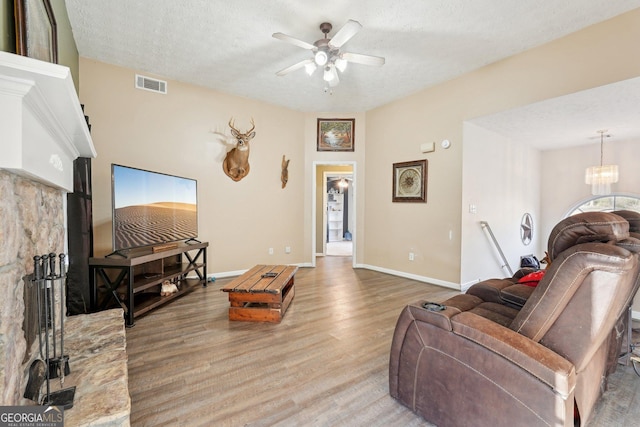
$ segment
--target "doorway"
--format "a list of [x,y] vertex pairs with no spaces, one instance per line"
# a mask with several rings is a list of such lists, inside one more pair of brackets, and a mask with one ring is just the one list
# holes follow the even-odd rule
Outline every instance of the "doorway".
[[323,206],[324,216],[323,220],[324,226],[324,256],[353,256],[353,240],[351,231],[353,228],[353,217],[352,213],[353,205],[353,173],[349,171],[341,172],[329,171],[325,171],[323,179],[324,183],[325,201]]
[[328,163],[314,162],[314,187],[312,227],[312,240],[315,266],[315,258],[319,256],[339,256],[352,257],[355,266],[356,240],[356,167],[355,162],[342,162]]

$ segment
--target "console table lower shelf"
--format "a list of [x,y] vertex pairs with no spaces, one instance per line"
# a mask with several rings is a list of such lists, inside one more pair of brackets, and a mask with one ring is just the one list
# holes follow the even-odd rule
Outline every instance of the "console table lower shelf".
[[[127,327],[133,326],[136,318],[176,298],[194,290],[199,286],[207,286],[206,262],[207,242],[188,244],[184,243],[162,252],[153,252],[151,248],[130,252],[126,257],[110,258],[89,258],[91,284],[90,305],[91,311],[99,311],[115,307],[123,307],[125,314],[125,322]],[[167,283],[175,286],[175,292],[165,296],[161,295],[162,284]]]

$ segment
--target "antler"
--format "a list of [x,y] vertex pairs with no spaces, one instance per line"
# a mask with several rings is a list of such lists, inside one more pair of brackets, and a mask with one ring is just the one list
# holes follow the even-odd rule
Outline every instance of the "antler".
[[[242,134],[239,130],[235,128],[234,124],[234,120],[233,117],[232,117],[229,122],[229,127],[237,132],[237,133]],[[244,135],[248,135],[249,134],[255,129],[255,125],[254,120],[252,117],[251,120],[252,128],[248,130],[244,133]]]
[[229,123],[229,127],[239,133],[240,133],[234,126],[234,121],[233,117],[231,117]]

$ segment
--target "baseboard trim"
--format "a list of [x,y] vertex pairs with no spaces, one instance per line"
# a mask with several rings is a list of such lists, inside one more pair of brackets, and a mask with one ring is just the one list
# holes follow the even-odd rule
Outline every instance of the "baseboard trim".
[[[245,270],[240,270],[223,272],[219,272],[207,274],[208,281],[214,281],[217,279],[233,277],[236,277],[241,275],[250,269],[243,269]],[[291,265],[295,265],[303,268],[308,267],[312,267],[312,263],[300,263],[296,264],[289,264]]]
[[459,291],[461,287],[456,283],[433,278],[400,271],[394,270],[389,269],[366,264],[356,264],[355,268],[362,268],[389,274],[396,276],[427,283],[436,285],[441,286]]
[[640,312],[638,311],[633,311],[632,309],[632,319],[635,320],[640,320]]

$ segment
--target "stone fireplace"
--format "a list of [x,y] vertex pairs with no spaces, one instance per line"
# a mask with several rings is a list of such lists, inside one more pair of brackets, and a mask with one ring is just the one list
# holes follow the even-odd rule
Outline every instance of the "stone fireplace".
[[23,397],[29,364],[35,355],[27,342],[23,328],[25,305],[24,293],[33,269],[33,255],[66,253],[66,193],[73,191],[73,161],[79,156],[92,158],[96,155],[86,122],[68,68],[0,51],[0,153],[0,294],[0,397],[4,405],[17,405],[26,404]]
[[0,292],[3,296],[0,303],[2,316],[0,323],[0,356],[3,361],[0,372],[0,391],[4,405],[17,405],[22,403],[22,396],[25,386],[25,372],[31,361],[31,349],[27,347],[23,324],[25,309],[24,292],[27,285],[25,277],[33,272],[33,256],[51,252],[60,253],[64,252],[65,221],[63,209],[63,192],[59,190],[5,171],[0,171],[0,240],[2,244],[0,251]]

